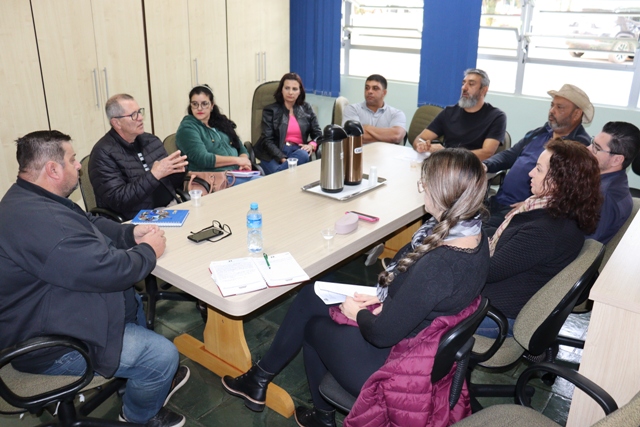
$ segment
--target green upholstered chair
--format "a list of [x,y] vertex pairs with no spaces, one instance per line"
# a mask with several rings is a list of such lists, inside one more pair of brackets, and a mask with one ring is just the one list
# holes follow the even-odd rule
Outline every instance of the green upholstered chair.
[[516,400],[519,404],[506,404],[494,405],[482,410],[455,424],[456,427],[558,427],[559,425],[530,407],[530,398],[525,389],[526,383],[531,379],[536,377],[541,372],[564,378],[586,393],[600,405],[606,416],[591,426],[596,427],[623,427],[640,425],[640,393],[636,394],[627,404],[618,409],[617,405],[613,398],[600,387],[575,371],[565,367],[549,363],[541,363],[527,368],[520,376],[516,385]]
[[[54,335],[33,338],[9,348],[0,351],[0,414],[17,414],[28,412],[39,415],[51,404],[58,404],[56,420],[42,425],[51,426],[72,426],[111,427],[133,425],[116,421],[103,420],[87,417],[90,413],[127,382],[123,379],[108,379],[94,374],[91,362],[86,345],[75,338]],[[53,347],[67,347],[77,351],[84,357],[88,367],[87,372],[82,376],[55,376],[24,373],[14,369],[11,365],[11,360],[21,355],[37,350]],[[85,391],[100,388],[93,397],[76,409],[74,402],[75,397]]]
[[[558,334],[581,294],[593,284],[604,254],[604,245],[592,239],[587,239],[577,258],[555,276],[530,299],[517,316],[513,329],[514,336],[506,338],[501,345],[495,346],[496,340],[475,334],[475,343],[471,357],[470,369],[467,376],[474,409],[480,408],[475,397],[504,396],[513,396],[514,388],[509,385],[483,384],[474,384],[470,381],[473,368],[478,365],[490,369],[504,369],[515,364],[523,357],[534,362],[553,362],[558,351],[559,339]],[[496,309],[490,309],[503,318],[503,325],[507,321]]]

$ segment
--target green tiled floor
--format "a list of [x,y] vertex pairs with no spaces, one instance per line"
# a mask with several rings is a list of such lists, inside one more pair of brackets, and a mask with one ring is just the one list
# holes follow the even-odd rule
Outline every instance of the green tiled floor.
[[[187,416],[187,426],[232,426],[236,427],[251,426],[297,426],[293,418],[287,419],[268,409],[261,413],[255,413],[245,408],[240,400],[230,396],[223,391],[219,377],[187,358],[181,361],[191,369],[191,377],[187,385],[173,396],[169,404],[171,409]],[[267,307],[245,318],[245,335],[254,360],[258,360],[270,344],[296,291],[282,297]],[[171,339],[182,333],[188,333],[201,340],[204,328],[203,322],[193,303],[162,301],[157,305],[156,331]],[[564,426],[574,387],[560,379],[551,388],[537,380],[533,384],[537,389],[532,403],[548,417]],[[276,377],[276,382],[290,392],[296,405],[309,405],[310,395],[308,391],[302,357],[301,353]],[[381,268],[379,264],[369,268],[364,267],[363,258],[358,258],[346,263],[337,270],[327,275],[322,279],[346,283],[374,284]],[[514,383],[525,364],[521,364],[505,372],[497,374],[476,371],[472,381],[479,383]],[[29,427],[50,419],[48,415],[37,417],[27,414],[22,420],[15,416],[0,415],[0,426],[12,427],[16,426]],[[564,334],[583,338],[589,315],[572,316],[565,326]],[[120,409],[120,399],[114,396],[94,412],[94,416],[116,419]],[[562,348],[559,357],[574,368],[579,361],[580,350]],[[484,406],[511,401],[497,398],[480,400]],[[341,426],[343,418],[340,414],[337,425]]]

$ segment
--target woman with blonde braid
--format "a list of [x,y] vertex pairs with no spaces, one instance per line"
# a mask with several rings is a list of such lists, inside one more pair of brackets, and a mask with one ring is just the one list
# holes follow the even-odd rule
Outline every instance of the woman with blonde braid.
[[[358,328],[333,322],[326,305],[315,294],[312,286],[304,287],[293,302],[269,350],[247,373],[235,378],[224,376],[223,385],[230,394],[244,399],[245,406],[255,411],[261,411],[264,407],[267,385],[303,347],[305,366],[314,408],[297,407],[295,414],[299,426],[335,426],[335,409],[319,395],[319,384],[327,369],[348,392],[357,395],[367,378],[383,365],[392,347],[403,339],[415,336],[429,325],[436,317],[457,314],[478,296],[488,274],[489,260],[488,241],[482,232],[480,215],[486,186],[484,169],[476,156],[464,148],[438,151],[424,161],[417,191],[424,192],[425,208],[433,217],[415,233],[410,243],[398,253],[391,265],[380,275],[378,297],[356,295],[339,306],[340,313],[350,320],[357,322]],[[371,311],[366,307],[379,303],[383,304]]]

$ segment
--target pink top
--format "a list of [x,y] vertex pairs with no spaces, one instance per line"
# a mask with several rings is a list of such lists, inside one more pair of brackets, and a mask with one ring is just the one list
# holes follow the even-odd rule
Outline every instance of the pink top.
[[299,145],[303,144],[302,136],[299,124],[297,120],[294,115],[290,115],[289,120],[288,127],[285,139],[285,141]]

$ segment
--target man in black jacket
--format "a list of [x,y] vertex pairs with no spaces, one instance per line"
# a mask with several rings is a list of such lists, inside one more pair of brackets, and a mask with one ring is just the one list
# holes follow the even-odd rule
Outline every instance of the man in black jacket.
[[[178,352],[169,340],[144,327],[144,318],[137,317],[138,305],[132,285],[148,275],[166,248],[164,232],[156,226],[121,225],[107,219],[88,214],[67,198],[77,186],[80,167],[68,136],[56,131],[38,131],[17,139],[18,178],[0,202],[0,348],[5,348],[37,336],[52,334],[68,335],[81,340],[87,345],[97,375],[128,378],[120,419],[155,427],[184,425],[184,417],[163,407],[170,396],[188,380],[188,367],[178,367]],[[78,352],[63,348],[53,348],[23,356],[13,362],[15,368],[27,372],[52,375],[81,375],[87,367]]]
[[132,219],[140,210],[166,206],[174,203],[176,195],[175,188],[182,187],[187,163],[186,156],[181,156],[179,150],[168,156],[160,139],[153,135],[144,132],[144,108],[140,108],[134,98],[127,94],[113,95],[107,102],[105,109],[112,128],[93,147],[89,163],[89,177],[95,193],[97,206],[110,209],[120,214],[127,220]]

